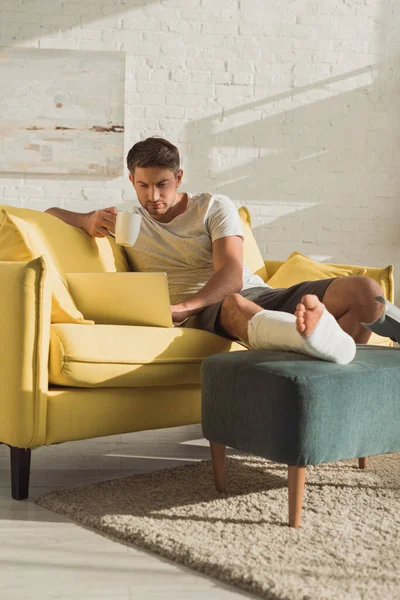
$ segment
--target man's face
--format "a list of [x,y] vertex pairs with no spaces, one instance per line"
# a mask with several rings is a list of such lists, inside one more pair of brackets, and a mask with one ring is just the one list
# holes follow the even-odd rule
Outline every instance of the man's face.
[[133,175],[130,173],[129,177],[137,194],[138,200],[145,210],[156,220],[163,221],[166,214],[175,204],[179,200],[177,190],[182,180],[183,171],[179,170],[176,176],[173,171],[164,167],[148,167],[144,168],[136,167]]

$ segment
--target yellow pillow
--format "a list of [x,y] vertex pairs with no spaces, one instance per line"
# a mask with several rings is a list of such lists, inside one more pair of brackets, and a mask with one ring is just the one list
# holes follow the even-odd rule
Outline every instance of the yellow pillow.
[[42,255],[44,259],[51,279],[52,287],[52,298],[51,323],[74,323],[93,324],[93,321],[85,320],[81,312],[77,309],[61,276],[48,255],[44,246],[38,235],[28,223],[2,209],[0,212],[0,261],[27,262]]
[[304,281],[314,281],[329,278],[353,275],[365,275],[366,269],[362,267],[341,268],[331,264],[321,263],[313,260],[308,257],[297,252],[293,252],[272,277],[267,282],[272,288],[286,288]]
[[251,218],[249,210],[243,206],[238,211],[242,222],[244,241],[244,261],[248,268],[254,273],[260,276],[266,282],[268,277],[265,263],[253,234],[251,227]]

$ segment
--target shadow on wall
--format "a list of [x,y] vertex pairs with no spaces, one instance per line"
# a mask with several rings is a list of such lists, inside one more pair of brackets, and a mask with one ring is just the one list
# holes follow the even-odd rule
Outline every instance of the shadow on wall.
[[[325,260],[375,265],[400,260],[398,241],[400,236],[400,208],[398,198],[400,192],[399,151],[400,115],[398,104],[400,88],[399,68],[400,60],[397,56],[386,63],[363,68],[241,106],[194,122],[187,127],[186,141],[194,146],[190,163],[197,166],[195,171],[187,170],[192,189],[217,191],[228,195],[237,203],[247,203],[252,214],[255,234],[265,257],[283,260],[294,248]],[[318,101],[310,101],[310,94],[326,96]],[[352,88],[341,93],[340,88]]]
[[[85,25],[103,18],[114,16],[123,18],[125,13],[137,9],[141,9],[159,2],[159,0],[101,0],[101,3],[90,0],[81,0],[77,3],[66,3],[59,0],[31,0],[21,5],[20,0],[0,0],[0,46],[12,46],[19,42],[51,36],[57,36],[58,32]],[[132,15],[128,15],[125,29],[131,30],[133,21],[135,21],[134,29],[139,29],[151,16],[150,12],[148,16],[142,14],[139,20]]]

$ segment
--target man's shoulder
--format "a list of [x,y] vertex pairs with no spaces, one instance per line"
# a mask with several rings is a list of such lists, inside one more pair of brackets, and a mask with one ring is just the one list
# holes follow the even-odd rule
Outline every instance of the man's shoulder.
[[226,195],[220,193],[200,192],[202,193],[188,194],[191,202],[200,205],[207,205],[211,206],[215,204],[233,204],[231,199]]
[[215,198],[230,199],[227,195],[217,192],[199,192],[193,193],[187,192],[188,196],[193,199],[208,199]]
[[204,192],[190,193],[188,192],[187,194],[191,203],[197,203],[199,204],[209,202],[212,196],[213,195],[208,192]]

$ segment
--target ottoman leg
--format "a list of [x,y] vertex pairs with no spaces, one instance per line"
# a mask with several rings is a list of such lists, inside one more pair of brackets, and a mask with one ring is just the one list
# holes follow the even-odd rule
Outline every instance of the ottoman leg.
[[304,488],[305,481],[306,467],[304,466],[294,466],[288,465],[288,490],[289,512],[289,526],[297,528],[300,526],[300,521]]
[[365,469],[367,467],[368,463],[368,457],[363,457],[358,459],[359,467],[361,469]]
[[218,443],[210,442],[210,446],[213,466],[214,476],[215,485],[218,492],[226,492],[226,447],[223,445]]

